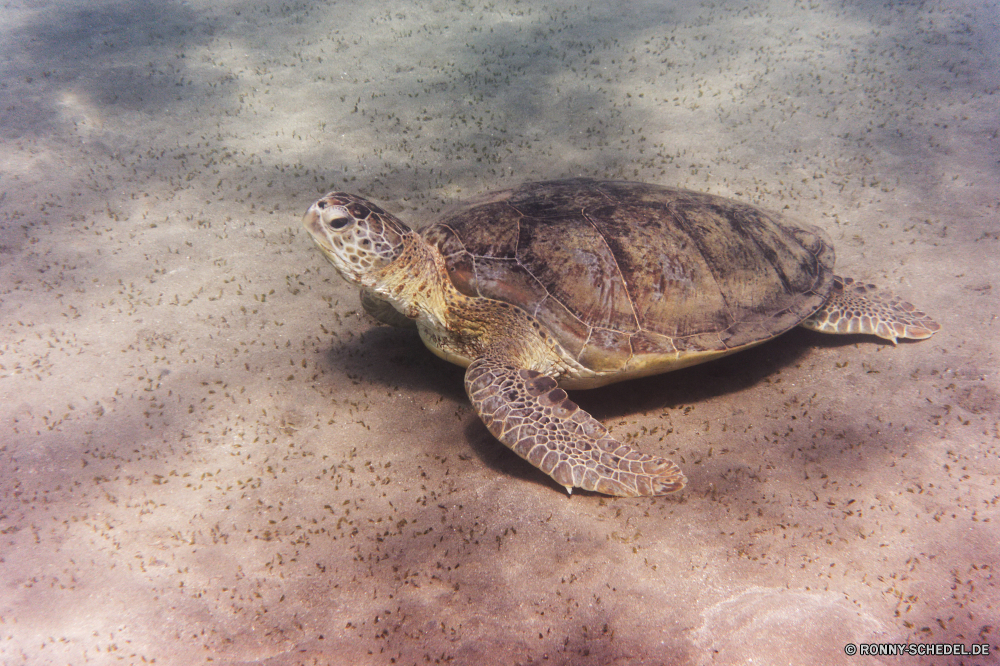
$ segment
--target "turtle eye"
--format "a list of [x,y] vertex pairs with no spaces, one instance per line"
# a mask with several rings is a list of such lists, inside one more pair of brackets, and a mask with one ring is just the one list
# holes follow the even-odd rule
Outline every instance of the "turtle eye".
[[338,230],[342,229],[350,224],[355,219],[345,209],[337,207],[339,208],[328,209],[324,211],[328,214],[324,216],[327,224],[331,229]]

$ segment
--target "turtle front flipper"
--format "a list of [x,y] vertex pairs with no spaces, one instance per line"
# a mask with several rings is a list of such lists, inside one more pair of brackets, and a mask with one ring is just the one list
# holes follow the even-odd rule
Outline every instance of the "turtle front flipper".
[[806,328],[826,333],[841,334],[871,334],[889,340],[895,344],[898,338],[919,339],[928,338],[940,329],[940,325],[913,305],[887,291],[870,284],[859,283],[850,278],[834,277],[834,284],[829,297],[822,307],[800,324]]
[[669,460],[641,453],[614,439],[603,425],[569,399],[553,378],[536,371],[517,367],[494,358],[484,357],[473,362],[468,368],[465,378],[466,390],[475,409],[491,433],[520,456],[550,476],[571,493],[573,486],[610,495],[631,497],[663,495],[683,488],[687,479],[677,466]]

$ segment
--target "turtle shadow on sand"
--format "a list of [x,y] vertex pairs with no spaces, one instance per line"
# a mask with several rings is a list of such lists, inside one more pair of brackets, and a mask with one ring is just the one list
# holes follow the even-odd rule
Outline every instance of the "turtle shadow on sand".
[[[738,402],[740,392],[748,390],[806,359],[812,350],[844,348],[865,345],[892,347],[892,342],[867,335],[853,335],[831,336],[800,328],[796,328],[758,346],[742,351],[738,354],[717,359],[700,365],[621,383],[609,388],[573,393],[574,400],[597,418],[605,421],[653,410],[665,410],[727,396]],[[900,340],[900,344],[910,344],[918,341]]]
[[[879,346],[892,346],[891,342],[863,335],[831,336],[796,328],[777,338],[738,354],[664,374],[632,380],[595,389],[571,391],[570,397],[605,425],[615,420],[635,418],[657,412],[664,412],[721,398],[731,401],[734,406],[752,398],[740,396],[807,358],[813,349],[851,347],[861,343]],[[470,448],[481,461],[492,470],[520,481],[533,481],[560,491],[558,484],[536,472],[531,466],[505,447],[500,447],[481,420],[470,418],[464,430]],[[640,450],[656,454],[654,437],[645,447],[641,439],[635,443]],[[685,447],[678,434],[666,440],[676,446]],[[574,493],[601,496],[578,488]]]
[[[891,342],[865,335],[831,336],[796,328],[772,340],[734,356],[720,358],[697,366],[593,389],[572,390],[572,398],[602,421],[654,409],[667,409],[735,393],[754,386],[782,369],[793,365],[808,355],[811,349],[830,349],[855,346],[859,344],[892,347]],[[373,321],[370,328],[348,342],[329,344],[323,355],[327,370],[381,385],[415,391],[434,391],[456,401],[468,401],[463,388],[464,369],[436,358],[425,346],[414,331],[384,325]],[[898,344],[911,344],[918,341],[900,340]]]
[[[735,355],[675,371],[592,389],[570,391],[570,398],[606,425],[615,420],[637,418],[721,399],[729,401],[735,408],[749,400],[760,401],[760,397],[746,393],[802,362],[815,350],[844,348],[844,360],[850,360],[856,345],[892,347],[892,342],[863,335],[830,336],[796,327],[783,335]],[[364,384],[373,384],[410,394],[438,395],[456,405],[466,406],[470,403],[464,389],[464,369],[439,359],[426,348],[415,331],[383,325],[372,320],[369,327],[349,341],[329,344],[323,355],[326,368],[331,374]],[[561,491],[558,485],[497,441],[471,410],[461,431],[465,441],[454,443],[456,450],[474,455],[487,468],[514,481],[535,483]],[[657,453],[654,443],[636,441],[640,450]],[[672,435],[666,443],[684,448],[680,435]],[[577,493],[598,495],[578,488]],[[330,387],[340,383],[331,379]]]
[[371,328],[349,341],[339,343],[333,340],[323,354],[324,364],[329,372],[343,375],[353,380],[375,384],[408,392],[435,393],[457,401],[466,399],[463,387],[463,369],[438,359],[427,350],[414,330],[402,329],[373,323]]

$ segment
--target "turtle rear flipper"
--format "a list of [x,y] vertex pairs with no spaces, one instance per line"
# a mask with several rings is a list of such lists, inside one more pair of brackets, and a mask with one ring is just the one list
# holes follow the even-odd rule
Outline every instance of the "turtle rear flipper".
[[851,278],[834,277],[834,284],[827,301],[814,313],[801,323],[803,327],[820,332],[836,334],[870,334],[889,340],[895,344],[898,338],[917,339],[926,339],[940,329],[940,325],[913,305],[888,291],[880,289],[874,285],[856,282]]
[[569,399],[553,378],[533,370],[521,368],[492,357],[476,359],[468,368],[465,379],[466,390],[475,409],[491,433],[520,456],[550,476],[571,493],[573,487],[624,497],[663,495],[684,488],[686,477],[673,462],[637,451],[611,437],[606,428]]

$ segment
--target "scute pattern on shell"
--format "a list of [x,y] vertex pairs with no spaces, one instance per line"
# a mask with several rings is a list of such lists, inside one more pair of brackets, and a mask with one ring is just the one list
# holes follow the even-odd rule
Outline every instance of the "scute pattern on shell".
[[452,281],[462,293],[510,302],[535,316],[580,363],[598,372],[617,372],[648,358],[685,352],[723,352],[771,338],[797,325],[822,305],[832,286],[833,250],[822,231],[750,205],[712,195],[640,183],[575,179],[528,184],[474,201],[421,233],[444,254]]

